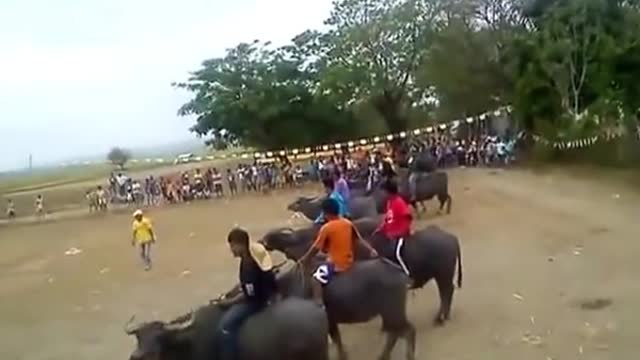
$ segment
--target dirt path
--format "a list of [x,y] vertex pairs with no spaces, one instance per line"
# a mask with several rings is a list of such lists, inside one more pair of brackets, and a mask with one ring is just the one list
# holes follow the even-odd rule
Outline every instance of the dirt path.
[[[459,236],[463,244],[464,285],[456,294],[451,322],[445,328],[433,328],[430,322],[439,302],[433,284],[415,294],[409,299],[411,316],[418,330],[418,359],[458,360],[485,359],[499,360],[570,359],[636,359],[640,315],[634,310],[640,301],[640,286],[637,281],[640,225],[636,207],[640,197],[632,192],[556,174],[536,176],[520,171],[496,172],[468,169],[451,171],[454,206],[451,216],[431,217],[417,225],[436,223]],[[143,272],[133,250],[128,246],[129,214],[115,214],[100,218],[76,219],[31,226],[0,228],[0,316],[4,321],[0,333],[2,358],[34,360],[65,359],[126,359],[133,348],[133,340],[125,336],[121,327],[133,312],[144,318],[170,318],[206,301],[234,283],[237,265],[228,253],[224,239],[229,228],[238,222],[257,236],[273,226],[286,223],[289,215],[283,208],[294,193],[263,198],[245,198],[229,202],[203,203],[159,209],[152,212],[160,237],[155,253],[157,265],[152,272]],[[370,359],[380,351],[379,323],[344,327],[344,338],[353,359]],[[580,306],[600,299],[612,301],[610,305],[598,310],[585,310]],[[83,250],[76,256],[63,255],[70,246]],[[402,359],[400,348],[393,359]]]

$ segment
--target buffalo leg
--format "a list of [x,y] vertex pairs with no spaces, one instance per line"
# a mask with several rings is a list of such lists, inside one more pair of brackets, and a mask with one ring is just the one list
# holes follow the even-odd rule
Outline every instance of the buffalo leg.
[[437,325],[442,325],[445,321],[449,319],[450,315],[450,310],[453,297],[454,288],[451,279],[453,277],[441,276],[436,278],[436,282],[438,287],[440,298],[440,308],[433,322]]
[[451,197],[450,195],[445,193],[446,194],[440,194],[439,193],[438,198],[440,205],[439,211],[440,210],[441,212],[444,208],[446,204],[446,207],[447,205],[446,212],[448,215],[451,211]]
[[396,344],[399,337],[400,337],[400,333],[395,331],[391,332],[387,332],[386,340],[382,353],[378,359],[381,360],[389,360],[390,358],[391,353]]
[[406,346],[406,359],[409,360],[414,360],[415,358],[416,336],[416,332],[415,328],[412,324],[408,324],[407,326],[407,330],[405,332],[405,338],[407,343]]
[[420,213],[417,202],[415,201],[411,201],[410,204],[413,209],[418,216],[419,216]]
[[329,334],[332,341],[336,346],[338,353],[338,360],[347,360],[348,358],[344,345],[342,341],[340,332],[338,326],[336,322],[330,321],[329,324]]
[[451,213],[452,199],[452,197],[447,192],[444,203],[446,203],[446,213],[449,214]]

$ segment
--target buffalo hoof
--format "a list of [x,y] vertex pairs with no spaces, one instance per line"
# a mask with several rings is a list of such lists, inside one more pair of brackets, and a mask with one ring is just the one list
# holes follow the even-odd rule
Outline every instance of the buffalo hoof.
[[445,319],[443,315],[442,314],[438,314],[434,319],[433,324],[434,322],[434,326],[438,326],[439,327],[444,325],[445,321]]

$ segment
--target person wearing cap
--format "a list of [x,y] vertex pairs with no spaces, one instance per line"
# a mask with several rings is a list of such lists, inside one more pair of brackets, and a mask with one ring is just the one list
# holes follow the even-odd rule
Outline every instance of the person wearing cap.
[[364,247],[370,251],[371,257],[378,257],[377,252],[365,241],[360,236],[352,222],[340,215],[340,208],[338,202],[332,198],[326,198],[322,204],[322,210],[327,221],[320,229],[316,239],[308,251],[300,258],[298,262],[303,268],[308,269],[308,263],[318,252],[323,251],[327,253],[327,261],[318,266],[312,276],[315,281],[311,281],[314,301],[320,306],[324,307],[323,294],[323,286],[328,285],[333,277],[347,271],[352,267],[354,260],[354,252],[359,242]]
[[271,257],[263,245],[249,240],[249,235],[246,230],[236,227],[229,232],[227,239],[233,256],[240,258],[239,273],[240,287],[242,291],[236,296],[229,298],[223,298],[216,303],[222,307],[228,309],[224,314],[220,322],[220,330],[223,341],[223,360],[233,360],[237,352],[237,332],[242,324],[250,317],[266,308],[272,301],[277,293],[277,286]]
[[133,213],[134,220],[132,226],[133,233],[132,234],[132,246],[139,245],[140,247],[140,255],[145,265],[145,270],[150,270],[152,265],[151,256],[151,245],[157,240],[150,219],[143,214],[142,210],[138,209]]

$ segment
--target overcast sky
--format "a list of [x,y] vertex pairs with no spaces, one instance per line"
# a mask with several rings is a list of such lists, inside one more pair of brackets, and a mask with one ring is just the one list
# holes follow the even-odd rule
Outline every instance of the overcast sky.
[[29,153],[33,153],[34,163],[38,165],[80,156],[106,153],[112,145],[131,147],[156,145],[189,139],[193,136],[187,130],[192,123],[175,115],[178,108],[189,96],[172,88],[169,83],[186,79],[188,72],[197,69],[202,60],[222,55],[225,49],[253,39],[269,40],[281,45],[306,28],[320,28],[330,9],[332,0],[6,0],[1,0],[0,6],[0,170],[25,167]]

